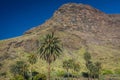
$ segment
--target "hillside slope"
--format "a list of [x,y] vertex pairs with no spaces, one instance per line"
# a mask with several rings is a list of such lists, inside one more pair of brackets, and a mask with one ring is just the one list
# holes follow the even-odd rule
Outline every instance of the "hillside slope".
[[[120,15],[115,15],[113,14],[109,15],[102,12],[88,5],[72,3],[70,3],[62,6],[54,13],[52,17],[43,24],[33,28],[27,31],[23,35],[19,37],[6,40],[1,40],[0,43],[0,64],[2,64],[0,71],[2,73],[7,73],[7,77],[10,76],[9,72],[9,68],[15,61],[20,60],[27,60],[27,56],[31,53],[35,52],[37,49],[39,45],[38,44],[38,40],[51,31],[55,31],[56,35],[60,38],[63,44],[64,49],[62,57],[59,59],[54,63],[51,65],[58,64],[52,68],[54,72],[63,70],[62,67],[62,61],[69,58],[73,58],[80,62],[81,66],[86,66],[84,65],[83,54],[86,49],[90,52],[94,61],[98,61],[102,62],[103,68],[112,70],[116,69],[120,67],[120,19]],[[34,67],[40,72],[46,71],[46,67],[44,67],[48,65],[41,60]],[[85,68],[81,69],[85,71]],[[41,65],[41,67],[38,66]]]

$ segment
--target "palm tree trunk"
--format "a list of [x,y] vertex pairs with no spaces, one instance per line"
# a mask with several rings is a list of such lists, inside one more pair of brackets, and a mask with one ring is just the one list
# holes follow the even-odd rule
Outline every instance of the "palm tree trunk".
[[50,80],[50,71],[51,73],[50,68],[50,64],[49,62],[48,69],[48,80]]

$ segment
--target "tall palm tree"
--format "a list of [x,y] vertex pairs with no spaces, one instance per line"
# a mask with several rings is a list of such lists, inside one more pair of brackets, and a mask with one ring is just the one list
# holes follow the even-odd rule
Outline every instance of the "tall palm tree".
[[40,58],[41,58],[47,62],[48,64],[48,80],[50,80],[50,64],[58,58],[56,57],[59,57],[62,51],[60,44],[61,41],[60,40],[57,36],[56,38],[53,31],[51,34],[47,34],[43,40],[43,42],[42,42],[40,47],[38,51],[38,52],[40,56]]

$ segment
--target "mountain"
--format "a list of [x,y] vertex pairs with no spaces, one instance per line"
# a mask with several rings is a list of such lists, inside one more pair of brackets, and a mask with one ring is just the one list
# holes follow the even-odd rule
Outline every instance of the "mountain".
[[[43,36],[48,33],[52,31],[55,31],[56,36],[57,36],[61,39],[63,46],[63,57],[61,57],[52,65],[57,64],[53,67],[53,71],[62,71],[62,61],[66,59],[73,58],[80,62],[80,63],[82,67],[86,66],[84,64],[85,62],[83,58],[83,53],[87,50],[91,53],[93,61],[99,61],[102,63],[103,69],[109,69],[113,71],[118,68],[119,68],[120,64],[120,14],[106,14],[103,12],[99,10],[88,5],[72,3],[62,5],[58,10],[56,10],[52,17],[43,24],[33,28],[25,32],[24,35],[14,38],[0,41],[0,61],[1,67],[0,72],[3,73],[7,73],[7,76],[9,76],[9,69],[10,65],[14,64],[15,61],[20,60],[27,60],[27,56],[31,53],[35,52],[39,46],[39,39],[42,39]],[[39,60],[39,62],[35,65],[34,66],[38,71],[42,72],[46,70],[44,66],[48,65],[43,62],[45,61]],[[82,71],[86,70],[83,67],[81,71]],[[41,65],[41,67],[38,66]]]

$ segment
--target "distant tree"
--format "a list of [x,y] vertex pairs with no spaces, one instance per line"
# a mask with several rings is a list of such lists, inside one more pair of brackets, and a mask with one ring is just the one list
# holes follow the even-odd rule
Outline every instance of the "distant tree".
[[30,54],[28,57],[28,62],[32,65],[36,63],[37,61],[37,55],[33,53],[34,54]]
[[76,63],[74,59],[70,59],[63,61],[63,68],[66,69],[66,70],[68,74],[68,78],[69,76],[69,71],[70,69],[74,71],[74,72],[78,72],[80,69],[80,65],[77,63]]
[[50,64],[57,59],[57,56],[58,58],[61,54],[62,50],[60,44],[61,42],[59,38],[54,35],[54,32],[50,33],[52,34],[47,34],[43,40],[43,42],[42,42],[40,47],[38,51],[38,52],[40,56],[40,58],[41,58],[47,62],[48,64],[48,80],[50,80],[50,72],[51,72],[50,68]]
[[97,76],[98,80],[99,80],[99,77],[101,69],[101,63],[99,62],[94,63],[90,61],[89,61],[87,65],[87,69],[89,70],[89,75],[91,79],[94,78],[94,80]]
[[101,65],[101,64],[102,63],[98,62],[93,63],[91,60],[91,56],[90,53],[86,52],[84,54],[84,58],[86,62],[86,66],[88,70],[88,80],[90,80],[90,77],[92,80],[92,76],[94,79],[97,75],[98,79],[99,80],[101,68],[102,68]]
[[69,69],[72,69],[73,67],[73,61],[74,60],[71,59],[63,61],[63,68],[66,69],[68,76],[69,78]]
[[91,56],[89,52],[85,52],[84,54],[84,58],[86,62],[89,62],[91,60]]
[[17,75],[22,75],[25,79],[26,74],[28,70],[28,65],[23,61],[17,61],[15,64],[10,67],[10,71],[16,76]]
[[37,61],[37,55],[34,53],[30,54],[28,57],[28,61],[30,64],[30,79],[32,80],[33,76],[32,74],[33,70],[33,66],[32,68],[33,64],[35,64]]
[[[79,72],[80,70],[80,64],[79,63],[75,63],[74,62],[73,67],[74,72]],[[78,76],[77,75],[77,77],[78,77]]]
[[91,63],[90,59],[91,61],[91,56],[89,52],[85,52],[84,54],[84,58],[86,62],[86,66],[88,70],[89,70],[88,75],[88,80],[90,80],[90,69],[89,71],[90,68]]
[[87,61],[89,62],[86,64],[86,66],[88,70],[88,79],[92,79],[92,75],[94,74],[94,66],[92,62],[91,61]]
[[96,62],[95,64],[96,70],[97,71],[95,71],[98,77],[98,80],[100,80],[100,74],[102,67],[100,62]]
[[80,64],[79,63],[75,63],[73,66],[73,70],[77,72],[80,71]]

